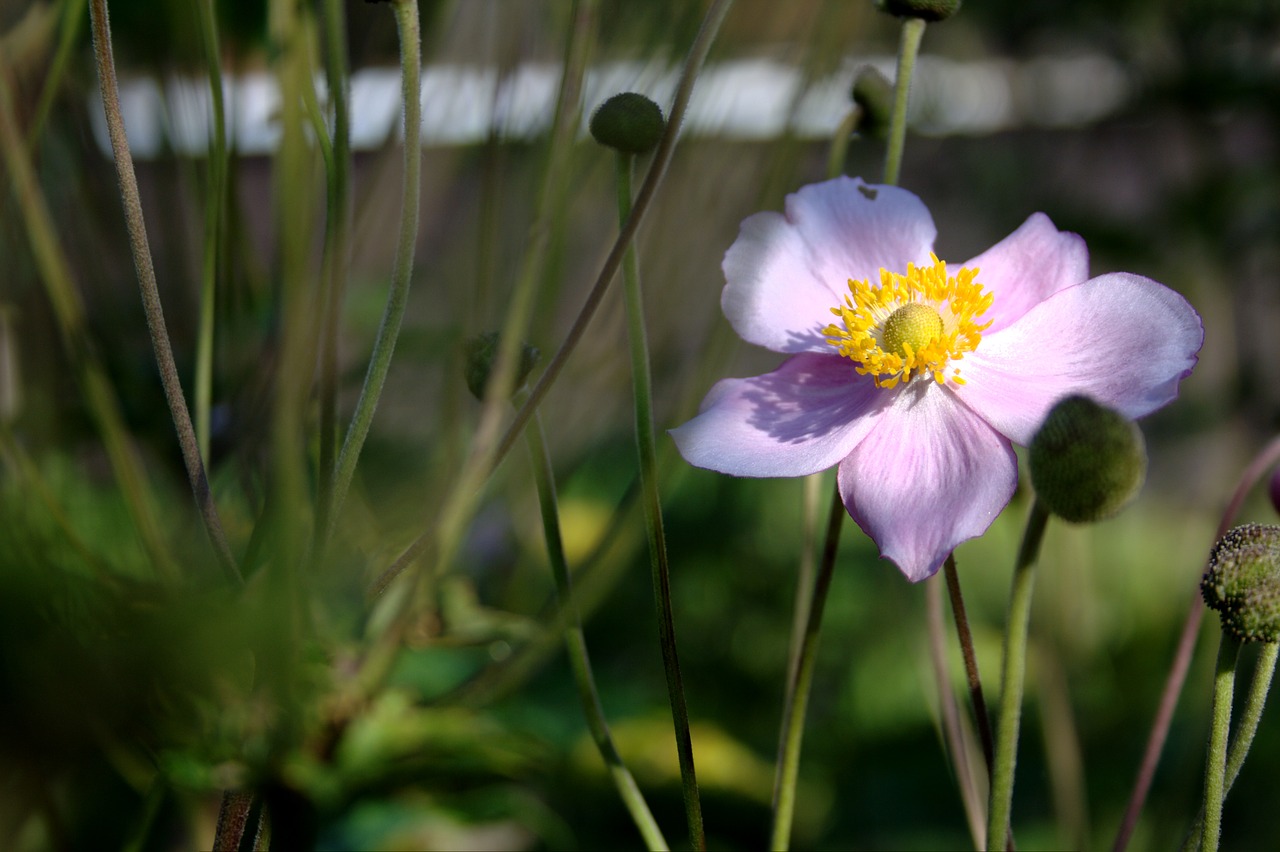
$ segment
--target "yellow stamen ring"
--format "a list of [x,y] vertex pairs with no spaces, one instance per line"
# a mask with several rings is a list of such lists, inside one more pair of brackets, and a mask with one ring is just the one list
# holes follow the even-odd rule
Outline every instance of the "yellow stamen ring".
[[838,349],[839,354],[857,362],[857,373],[871,376],[877,387],[891,388],[914,377],[929,374],[941,385],[949,380],[963,385],[958,368],[952,367],[950,377],[946,373],[949,363],[961,360],[964,354],[975,350],[990,322],[978,323],[993,302],[993,295],[983,292],[982,285],[975,281],[979,269],[966,267],[950,278],[945,263],[932,254],[932,265],[921,268],[909,263],[905,275],[881,268],[879,286],[874,287],[867,281],[848,280],[849,294],[831,312],[843,321],[823,328],[829,343]]

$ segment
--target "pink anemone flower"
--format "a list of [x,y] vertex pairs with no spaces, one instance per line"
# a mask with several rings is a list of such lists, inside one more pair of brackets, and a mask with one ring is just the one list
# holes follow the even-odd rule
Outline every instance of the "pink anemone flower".
[[1199,315],[1180,295],[1151,279],[1123,272],[1089,278],[1087,248],[1079,235],[1060,231],[1040,212],[995,246],[956,269],[932,254],[936,226],[921,200],[906,190],[843,177],[803,188],[786,199],[785,213],[763,212],[748,218],[724,259],[723,313],[743,340],[792,356],[776,370],[761,376],[721,380],[710,390],[697,417],[671,431],[683,457],[695,466],[743,477],[795,477],[838,466],[838,488],[849,514],[913,583],[932,576],[958,544],[982,534],[1011,498],[1018,478],[1012,443],[1027,444],[1054,402],[1070,393],[1081,393],[1136,419],[1174,400],[1180,380],[1193,369],[1204,335]]

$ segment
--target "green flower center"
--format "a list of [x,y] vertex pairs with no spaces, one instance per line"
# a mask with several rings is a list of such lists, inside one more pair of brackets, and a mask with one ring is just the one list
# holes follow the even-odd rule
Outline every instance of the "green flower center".
[[933,341],[943,335],[944,329],[942,318],[938,311],[929,305],[918,303],[909,303],[895,310],[883,324],[883,341],[886,349],[904,358],[909,358]]

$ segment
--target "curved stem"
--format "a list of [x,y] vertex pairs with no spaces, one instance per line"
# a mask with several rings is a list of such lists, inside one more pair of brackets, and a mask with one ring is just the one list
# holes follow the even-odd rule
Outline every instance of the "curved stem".
[[1003,662],[1003,683],[988,815],[987,846],[989,852],[1001,851],[1009,831],[1022,698],[1024,690],[1026,655],[1031,600],[1034,583],[1032,568],[1037,557],[1049,516],[1048,512],[1037,499],[1032,506],[1014,572],[1013,586],[1008,613]]
[[[1257,731],[1275,671],[1278,656],[1280,652],[1280,643],[1265,643],[1255,666],[1245,707],[1235,733],[1231,738],[1227,757],[1224,796],[1229,793],[1239,774]],[[1183,848],[1187,852],[1197,852],[1200,848],[1205,813],[1203,805],[1193,824]]]
[[[491,421],[483,417],[467,465],[457,481],[439,523],[421,534],[391,566],[379,576],[372,588],[372,596],[377,596],[420,555],[426,551],[433,537],[439,536],[437,566],[448,563],[464,522],[474,509],[480,489],[512,447],[531,416],[556,380],[569,356],[576,347],[620,266],[624,251],[634,237],[646,211],[664,176],[674,150],[680,123],[687,108],[695,80],[732,0],[715,0],[704,18],[702,26],[691,48],[668,121],[667,129],[655,152],[653,161],[632,206],[632,212],[617,238],[579,314],[559,349],[497,443],[491,447],[487,435]],[[499,351],[493,384],[501,384],[506,343]]]
[[840,529],[846,512],[837,487],[833,493],[822,560],[814,586],[803,638],[793,679],[787,693],[788,702],[784,709],[774,789],[774,815],[770,849],[788,850],[794,814],[800,757],[807,708],[816,662],[821,621],[837,555]]
[[978,669],[972,634],[969,625],[954,558],[952,553],[944,562],[944,572],[957,633],[958,643],[961,649],[975,718],[982,744],[984,756],[989,774],[994,766],[994,747],[988,712]]
[[[1136,826],[1152,782],[1171,724],[1173,714],[1188,672],[1204,608],[1197,576],[1188,613],[1185,620],[1173,661],[1170,668],[1126,810],[1113,845],[1113,852],[1124,852]],[[1214,540],[1220,539],[1233,524],[1246,497],[1263,475],[1280,461],[1280,437],[1272,440],[1251,462],[1241,476],[1220,521]]]
[[219,563],[228,577],[238,583],[242,580],[224,533],[216,507],[213,501],[191,418],[187,407],[166,326],[143,219],[142,207],[121,111],[112,49],[106,0],[91,0],[90,7],[93,41],[98,77],[134,261],[139,280],[142,301],[159,373],[177,435],[192,492]]
[[573,596],[570,574],[562,543],[555,486],[550,457],[541,423],[536,415],[525,434],[532,460],[549,560],[555,583],[559,607],[565,618],[562,633],[589,730],[624,803],[644,838],[647,848],[654,850],[665,850],[669,848],[637,784],[618,753],[610,732],[593,676],[577,606]]
[[599,304],[621,265],[623,254],[634,238],[640,224],[665,174],[674,151],[682,121],[692,94],[693,86],[712,43],[732,4],[732,0],[715,0],[708,10],[690,50],[668,118],[667,128],[654,154],[653,160],[633,203],[631,213],[621,230],[568,334],[499,442],[488,463],[486,475],[505,457],[534,410],[538,407],[558,377],[565,363],[582,338]]
[[961,716],[950,678],[944,634],[943,591],[940,581],[934,580],[928,583],[926,600],[930,658],[933,666],[939,701],[943,734],[951,761],[975,848],[985,848],[985,826],[982,800],[972,773],[968,751],[960,720]]
[[916,18],[906,18],[903,23],[899,45],[894,96],[886,154],[884,180],[886,184],[897,185],[899,178],[905,141],[907,105],[911,79],[926,25],[924,20]]
[[1204,818],[1201,847],[1202,852],[1216,852],[1220,838],[1223,802],[1226,794],[1226,768],[1227,746],[1234,690],[1235,670],[1241,642],[1228,634],[1223,632],[1215,671],[1212,718],[1206,765],[1204,803]]
[[404,180],[399,231],[387,301],[360,395],[336,463],[329,500],[326,508],[327,528],[322,540],[329,539],[337,515],[348,492],[363,445],[368,435],[390,366],[407,304],[412,274],[418,227],[421,150],[421,54],[417,0],[396,0],[393,4],[399,38],[404,128]]

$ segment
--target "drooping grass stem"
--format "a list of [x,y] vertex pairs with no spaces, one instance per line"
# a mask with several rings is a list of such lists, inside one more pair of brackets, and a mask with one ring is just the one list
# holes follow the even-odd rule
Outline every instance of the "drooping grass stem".
[[90,0],[91,25],[98,78],[133,257],[139,281],[141,297],[157,366],[187,472],[189,483],[217,559],[227,576],[236,582],[240,582],[240,574],[226,538],[209,486],[204,464],[184,395],[165,321],[149,247],[137,183],[121,111],[111,40],[106,0]]
[[1032,569],[1037,558],[1049,516],[1047,509],[1037,499],[1033,502],[1015,567],[1007,621],[1002,671],[1002,685],[999,722],[997,728],[988,816],[987,845],[989,852],[1003,850],[1009,829],[1022,700],[1024,692],[1027,644],[1034,577]]
[[[702,819],[701,802],[697,784],[688,715],[677,650],[670,587],[670,570],[657,477],[656,442],[652,408],[652,387],[649,351],[637,254],[633,245],[627,248],[622,263],[634,399],[634,415],[641,487],[662,655],[674,725],[687,820],[694,849],[703,849],[706,845]],[[634,155],[617,152],[617,199],[620,227],[631,216]]]
[[668,845],[633,777],[620,756],[613,741],[594,680],[562,542],[555,483],[549,453],[540,421],[536,414],[526,433],[538,494],[544,533],[560,610],[565,615],[562,632],[575,683],[591,735],[623,802],[650,850],[668,850]]

